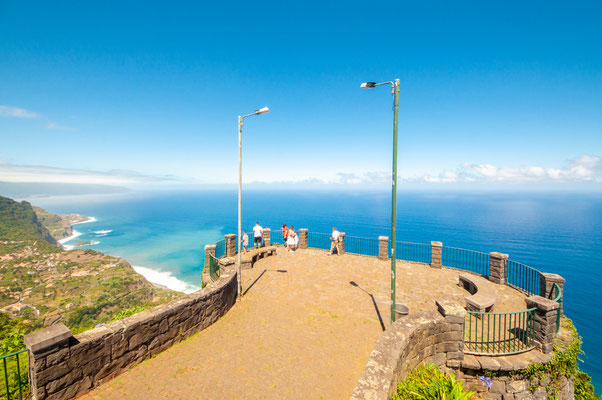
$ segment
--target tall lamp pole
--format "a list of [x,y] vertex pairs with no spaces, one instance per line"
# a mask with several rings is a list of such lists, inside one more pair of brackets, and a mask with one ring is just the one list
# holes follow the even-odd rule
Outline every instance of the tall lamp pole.
[[380,83],[370,82],[361,83],[361,88],[370,89],[378,86],[391,84],[392,88],[392,92],[394,99],[393,149],[392,172],[392,211],[391,234],[392,245],[391,248],[391,323],[395,322],[396,292],[396,227],[397,179],[397,155],[398,133],[398,119],[399,97],[399,78],[392,81]]
[[263,107],[250,114],[242,116],[238,116],[238,163],[239,167],[238,194],[238,230],[237,243],[238,241],[237,250],[238,255],[237,270],[237,294],[239,298],[242,292],[241,287],[241,246],[242,206],[242,132],[243,120],[247,117],[266,113],[270,111],[268,107]]

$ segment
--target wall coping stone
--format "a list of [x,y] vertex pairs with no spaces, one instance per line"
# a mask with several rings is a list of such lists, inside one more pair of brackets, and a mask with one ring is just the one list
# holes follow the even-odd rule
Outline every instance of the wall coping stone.
[[490,257],[491,257],[499,259],[508,259],[509,255],[507,254],[502,253],[498,252],[491,252],[489,253]]
[[442,242],[438,241],[431,241],[431,246],[440,247],[442,247]]
[[235,238],[236,236],[236,234],[225,234],[224,237],[227,238]]
[[28,350],[34,353],[39,353],[51,347],[55,347],[59,344],[68,340],[71,336],[71,330],[61,323],[49,326],[49,327],[32,332],[24,336],[24,342]]
[[540,310],[545,311],[551,311],[555,310],[559,308],[559,303],[556,302],[550,299],[547,299],[541,296],[536,295],[534,296],[526,297],[525,301],[528,308],[536,307]]
[[389,239],[389,237],[387,236],[379,236],[378,239],[380,241],[388,241]]
[[445,317],[448,322],[463,323],[466,315],[466,310],[460,305],[456,302],[448,299],[441,300],[434,300],[437,306],[440,313]]
[[543,273],[542,271],[541,275],[544,276],[547,281],[558,283],[565,283],[566,281],[567,280],[558,274],[552,273]]

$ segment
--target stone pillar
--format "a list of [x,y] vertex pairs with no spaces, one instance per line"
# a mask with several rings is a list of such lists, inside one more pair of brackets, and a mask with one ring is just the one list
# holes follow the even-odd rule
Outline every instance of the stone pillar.
[[455,301],[445,300],[436,300],[436,304],[439,312],[445,318],[448,333],[444,334],[444,341],[439,345],[446,354],[446,365],[451,368],[459,368],[464,358],[464,327],[466,312],[464,308]]
[[210,255],[216,256],[216,244],[211,244],[209,245],[205,245],[204,250],[205,248],[205,260],[204,267],[202,275],[202,282],[211,282],[211,280],[209,276],[209,271]]
[[442,268],[442,242],[435,241],[431,241],[431,261],[430,266],[433,268]]
[[308,247],[308,230],[304,228],[298,230],[299,242],[299,248],[302,249],[307,249]]
[[338,245],[337,250],[339,255],[341,255],[345,254],[345,234],[344,232],[340,232],[339,234]]
[[[38,400],[56,396],[58,398],[70,398],[77,394],[77,390],[69,394],[56,392],[67,386],[70,391],[74,385],[76,389],[81,387],[83,391],[91,386],[90,377],[84,377],[81,368],[72,368],[64,361],[67,357],[69,352],[68,344],[71,337],[71,332],[62,322],[25,335],[24,342],[29,354],[29,380],[31,392],[31,399]],[[58,386],[56,379],[62,376]]]
[[379,236],[378,241],[379,239],[379,249],[378,258],[381,260],[386,260],[389,258],[388,249],[389,237],[385,236]]
[[489,280],[497,284],[506,284],[508,254],[505,254],[497,252],[490,252],[490,267]]
[[564,287],[565,279],[561,276],[557,274],[549,273],[540,273],[540,295],[545,298],[553,300],[556,295],[555,291],[553,289],[554,283],[558,284],[562,292],[560,299],[560,305],[561,315],[563,315],[563,303]]
[[535,314],[533,325],[534,329],[534,336],[537,348],[544,353],[550,353],[553,349],[553,340],[556,332],[557,310],[559,308],[559,304],[552,300],[539,296],[531,296],[525,299],[527,308],[537,307]]
[[226,234],[225,236],[224,234],[225,242],[225,249],[226,249],[225,253],[226,257],[231,257],[235,255],[237,253],[236,234]]
[[263,244],[263,246],[267,247],[271,245],[271,229],[269,228],[264,228],[262,232]]

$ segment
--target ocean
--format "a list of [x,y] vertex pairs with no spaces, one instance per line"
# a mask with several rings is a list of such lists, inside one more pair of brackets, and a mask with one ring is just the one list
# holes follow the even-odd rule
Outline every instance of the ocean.
[[[421,243],[440,240],[444,245],[486,252],[497,251],[509,254],[511,259],[531,266],[541,271],[558,273],[566,279],[564,301],[565,312],[574,322],[584,341],[583,369],[592,376],[592,380],[598,391],[602,391],[602,347],[596,343],[601,337],[598,324],[602,319],[602,303],[600,293],[602,286],[602,194],[532,193],[400,192],[398,196],[398,240]],[[203,245],[215,242],[228,233],[237,233],[237,194],[233,191],[205,191],[201,192],[174,192],[138,193],[125,195],[83,196],[27,199],[32,203],[55,213],[79,213],[96,218],[91,222],[75,225],[76,237],[64,243],[70,247],[80,241],[91,242],[87,247],[126,259],[148,280],[165,285],[175,290],[190,292],[200,288],[204,256]],[[349,236],[376,238],[380,235],[390,236],[391,192],[339,191],[278,191],[256,190],[245,192],[243,199],[243,229],[250,231],[255,222],[276,231],[284,223],[315,232],[329,233],[333,225]]]

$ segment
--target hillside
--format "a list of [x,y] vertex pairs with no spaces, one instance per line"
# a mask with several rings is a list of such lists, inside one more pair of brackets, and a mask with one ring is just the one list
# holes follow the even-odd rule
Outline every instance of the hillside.
[[33,209],[38,219],[48,230],[51,236],[57,241],[71,236],[73,233],[72,225],[78,223],[86,221],[88,217],[78,214],[61,215],[50,213],[39,207],[32,206]]
[[0,312],[0,355],[22,347],[22,334],[54,323],[60,320],[76,333],[110,321],[171,300],[184,294],[167,289],[156,287],[134,271],[130,264],[119,258],[106,255],[91,249],[67,251],[57,246],[56,239],[50,235],[49,228],[59,237],[63,229],[66,216],[58,216],[39,209],[39,219],[31,204],[0,197]]
[[51,244],[56,245],[57,241],[42,224],[39,220],[31,205],[25,201],[19,202],[0,196],[0,240],[26,240],[37,241],[41,240]]

